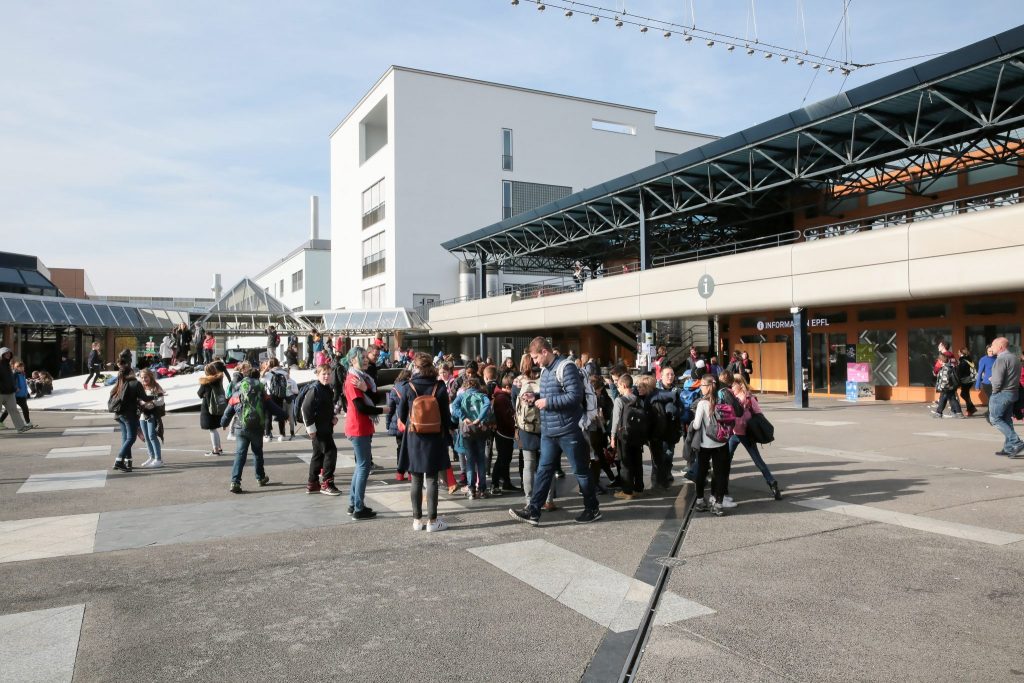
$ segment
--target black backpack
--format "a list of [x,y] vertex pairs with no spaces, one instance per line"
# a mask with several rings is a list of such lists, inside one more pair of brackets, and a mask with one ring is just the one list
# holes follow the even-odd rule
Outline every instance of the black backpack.
[[652,411],[653,433],[654,438],[664,442],[673,443],[677,442],[681,436],[682,431],[680,418],[678,412],[668,410],[665,402],[651,402]]
[[625,406],[619,430],[622,437],[631,443],[642,443],[646,442],[651,432],[651,419],[639,400]]

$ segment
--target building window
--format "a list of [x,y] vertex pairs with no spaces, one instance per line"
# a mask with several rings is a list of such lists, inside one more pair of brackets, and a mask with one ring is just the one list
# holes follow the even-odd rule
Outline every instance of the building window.
[[291,291],[295,292],[299,291],[303,289],[303,279],[304,273],[302,269],[292,274],[291,279]]
[[636,126],[629,124],[619,122],[615,122],[598,119],[592,119],[592,129],[602,131],[628,135],[636,135]]
[[285,281],[283,277],[280,281],[278,290],[279,294],[279,296],[283,296],[285,293]]
[[377,234],[363,241],[362,246],[362,271],[364,279],[384,272],[386,263],[385,258],[384,231]]
[[503,147],[502,156],[502,170],[507,171],[513,171],[513,166],[512,158],[513,153],[512,148],[512,129],[502,128],[502,143]]
[[920,305],[912,305],[907,307],[907,317],[912,319],[933,318],[947,318],[949,315],[948,304],[922,304]]
[[360,136],[359,163],[363,164],[387,144],[388,140],[388,115],[387,98],[385,97],[361,120],[359,128]]
[[364,229],[380,221],[385,217],[384,178],[383,178],[362,193],[362,226]]
[[565,197],[572,193],[572,187],[513,181],[502,181],[502,217],[507,218]]
[[908,361],[910,386],[922,386],[929,387],[934,386],[935,380],[933,372],[933,365],[938,356],[937,344],[940,340],[949,343],[951,332],[950,328],[910,328],[908,332]]
[[975,362],[986,355],[988,345],[997,337],[1006,337],[1009,342],[1008,350],[1012,353],[1017,354],[1021,347],[1021,329],[1019,325],[1009,324],[996,325],[972,326],[966,327],[966,347],[970,350]]
[[862,330],[859,335],[857,347],[857,362],[871,362],[872,383],[877,386],[896,386],[898,382],[897,369],[897,342],[896,331],[892,329]]
[[384,292],[385,285],[380,285],[363,290],[363,308],[365,309],[382,308],[384,301]]

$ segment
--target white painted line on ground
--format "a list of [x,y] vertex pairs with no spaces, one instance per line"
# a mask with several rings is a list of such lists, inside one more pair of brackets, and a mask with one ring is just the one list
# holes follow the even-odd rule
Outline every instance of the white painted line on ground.
[[95,415],[81,415],[73,417],[73,420],[95,420],[104,419],[109,421],[113,421],[110,414],[97,414]]
[[65,436],[75,436],[110,433],[118,430],[118,427],[75,427],[71,428],[65,429],[62,435]]
[[[389,490],[383,491],[377,488],[367,491],[366,496],[390,511],[411,516],[412,510],[412,504],[409,486],[406,482],[404,486],[393,487]],[[455,513],[467,511],[467,506],[457,500],[446,498],[444,493],[439,493],[438,502],[438,511]],[[423,514],[426,515],[426,502],[424,498],[423,505]],[[387,485],[387,482],[377,482],[375,483]],[[444,486],[443,480],[438,486]]]
[[[637,629],[653,590],[652,586],[543,540],[538,539],[469,549],[471,553],[557,601],[616,633]],[[714,610],[666,591],[662,597],[655,624],[661,625],[705,615],[713,614]]]
[[990,477],[1000,479],[1019,481],[1024,481],[1024,472],[1017,472],[1019,473],[1005,474],[993,474],[989,475]]
[[100,488],[105,486],[107,470],[98,470],[94,471],[86,471],[31,475],[16,493],[32,493],[60,491],[77,489]]
[[66,458],[83,457],[103,455],[110,455],[113,446],[83,446],[81,447],[72,447],[52,448],[46,456],[47,459],[56,458]]
[[914,433],[913,436],[922,436],[940,438],[948,438],[978,441],[1001,444],[1004,440],[1002,435],[995,433],[989,434],[985,434],[962,432],[950,432],[937,431],[933,432]]
[[862,505],[846,503],[828,498],[812,498],[810,499],[795,499],[791,502],[801,506],[867,520],[884,523],[927,532],[995,545],[1007,545],[1024,540],[1024,535],[898,512]]
[[873,462],[889,462],[902,461],[905,459],[868,452],[862,452],[811,446],[800,446],[798,447],[787,447],[783,449],[788,451],[839,458],[856,461]]
[[[354,455],[348,454],[339,454],[336,463],[336,468],[355,468],[355,459]],[[310,453],[296,454],[297,458],[308,464],[311,462],[312,454]]]
[[834,427],[859,424],[859,423],[848,421],[815,420],[808,418],[779,418],[774,420],[776,423],[795,424],[807,425],[825,427]]
[[77,604],[63,607],[4,615],[0,616],[0,671],[4,671],[4,680],[24,682],[68,682],[72,681],[85,608],[85,604]]
[[88,554],[93,552],[96,532],[99,519],[99,513],[85,514],[6,521],[0,522],[0,563],[71,555]]

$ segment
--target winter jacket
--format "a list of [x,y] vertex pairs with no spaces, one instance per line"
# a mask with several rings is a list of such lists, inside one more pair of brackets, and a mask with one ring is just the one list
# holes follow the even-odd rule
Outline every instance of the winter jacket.
[[[131,418],[137,418],[140,413],[140,401],[144,401],[147,398],[140,382],[135,379],[129,379],[124,387],[124,392],[122,396],[120,407],[115,415]],[[116,383],[111,390],[111,394],[117,390]]]
[[580,432],[579,424],[583,414],[584,387],[581,374],[576,367],[566,367],[563,371],[564,386],[557,380],[558,368],[565,363],[572,365],[572,361],[563,357],[558,357],[548,366],[542,369],[540,380],[540,397],[546,400],[546,406],[541,411],[541,431],[543,436],[554,438]]
[[329,435],[333,434],[334,422],[334,392],[330,385],[325,385],[317,381],[313,388],[307,392],[303,398],[300,408],[302,421],[306,428],[308,434],[320,433]]
[[102,369],[103,362],[99,351],[92,349],[89,354],[87,364],[88,369],[95,371],[98,371]]
[[13,372],[11,368],[11,359],[4,357],[11,352],[9,348],[4,347],[0,349],[0,394],[14,394],[17,387]]
[[28,385],[25,375],[21,372],[13,372],[16,386],[15,397],[26,398],[29,396]]
[[496,433],[500,436],[507,438],[514,438],[515,431],[516,427],[515,422],[515,409],[511,399],[511,393],[501,388],[496,388],[491,398]]
[[389,410],[386,421],[387,434],[396,436],[400,434],[398,427],[398,409],[404,389],[409,382],[404,381],[396,383],[388,393],[386,403]]
[[345,381],[344,386],[344,392],[348,408],[345,423],[345,434],[349,437],[372,436],[374,432],[374,425],[370,417],[379,415],[383,412],[382,408],[369,405],[364,399],[364,392],[360,391],[351,381]]
[[276,331],[268,330],[266,340],[266,344],[267,348],[276,348],[278,344],[277,341],[279,337]]
[[212,351],[215,347],[216,342],[215,337],[204,337],[202,344],[203,349],[211,350]]
[[178,328],[173,335],[174,341],[179,351],[184,351],[190,347],[192,340],[192,334],[190,330],[186,329],[182,330]]
[[217,429],[220,425],[220,416],[211,415],[207,410],[205,397],[212,391],[219,391],[223,394],[223,373],[218,373],[215,375],[204,375],[199,378],[200,387],[198,391],[198,395],[201,399],[200,408],[200,425],[203,430],[212,430]]
[[[171,358],[173,355],[173,342],[170,336],[166,335],[160,344],[159,351],[161,358]],[[91,354],[90,356],[90,364],[92,361]]]
[[423,473],[429,476],[448,469],[450,465],[448,449],[451,444],[451,432],[444,426],[451,423],[451,415],[449,405],[449,398],[444,382],[432,377],[415,376],[410,382],[403,385],[398,408],[398,420],[408,425],[412,410],[412,404],[416,397],[430,395],[436,388],[436,392],[442,427],[441,432],[437,434],[421,434],[406,430],[399,452],[398,469],[401,472]]

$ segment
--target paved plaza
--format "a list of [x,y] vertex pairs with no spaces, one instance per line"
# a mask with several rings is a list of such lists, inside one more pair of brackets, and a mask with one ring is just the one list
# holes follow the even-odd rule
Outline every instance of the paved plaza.
[[[559,482],[560,511],[545,514],[538,529],[510,520],[506,509],[522,505],[517,495],[473,501],[441,494],[443,514],[452,526],[442,533],[412,532],[407,483],[394,481],[394,438],[378,433],[373,456],[382,469],[368,483],[369,502],[381,515],[374,521],[352,522],[344,510],[348,500],[303,492],[310,447],[307,439],[265,444],[271,486],[258,488],[251,468],[244,473],[242,495],[228,494],[231,456],[203,457],[208,441],[193,412],[166,418],[165,468],[124,474],[110,469],[119,438],[109,414],[33,412],[38,429],[22,436],[0,431],[0,677],[13,681],[349,680],[616,681],[663,566],[672,565],[637,673],[640,681],[1016,680],[1024,675],[1024,461],[994,456],[1002,441],[983,418],[936,420],[920,404],[815,402],[810,410],[796,411],[783,399],[764,400],[778,440],[763,451],[785,494],[776,502],[742,448],[736,455],[730,489],[739,506],[723,518],[693,512],[677,559],[665,557],[690,508],[693,486],[682,486],[678,456],[676,486],[625,503],[602,495],[603,520],[586,526],[572,523],[582,506],[570,474]],[[353,462],[351,446],[340,437],[340,486],[346,495]],[[134,451],[137,466],[147,457],[142,443]]]

